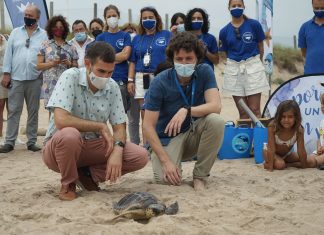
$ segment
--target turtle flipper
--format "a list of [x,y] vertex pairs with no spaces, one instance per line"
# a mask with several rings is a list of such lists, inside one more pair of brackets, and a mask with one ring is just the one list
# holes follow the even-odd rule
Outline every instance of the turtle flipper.
[[179,209],[178,203],[176,202],[170,205],[170,206],[166,208],[165,213],[165,214],[169,215],[173,215],[177,213]]
[[145,211],[141,209],[136,209],[138,210],[127,211],[123,212],[120,214],[116,216],[112,219],[111,220],[113,221],[121,217],[124,217],[130,219],[136,219],[134,220],[141,219],[145,219],[147,218],[145,214]]

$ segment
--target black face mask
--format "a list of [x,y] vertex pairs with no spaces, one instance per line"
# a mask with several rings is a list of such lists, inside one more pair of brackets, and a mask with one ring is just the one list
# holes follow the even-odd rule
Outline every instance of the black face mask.
[[104,31],[100,30],[94,30],[93,29],[92,34],[95,38]]
[[24,22],[26,26],[30,26],[29,27],[34,25],[37,21],[36,19],[28,18],[29,17],[24,17]]

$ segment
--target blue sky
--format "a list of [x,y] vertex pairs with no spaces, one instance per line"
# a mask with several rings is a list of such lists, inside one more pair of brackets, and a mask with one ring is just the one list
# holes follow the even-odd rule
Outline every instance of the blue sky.
[[[139,10],[144,6],[153,6],[157,8],[164,21],[165,17],[165,13],[169,13],[169,20],[173,14],[178,11],[186,13],[190,9],[196,7],[204,8],[209,13],[210,17],[211,27],[210,32],[217,37],[221,28],[229,22],[230,18],[227,8],[228,0],[107,0],[54,0],[54,14],[61,14],[67,17],[68,21],[71,23],[75,20],[81,18],[87,23],[93,18],[93,6],[96,1],[98,5],[98,16],[102,18],[104,7],[110,4],[116,5],[121,10],[121,24],[128,21],[128,9],[132,9],[133,21],[138,22],[139,16]],[[279,41],[284,40],[288,40],[292,42],[292,36],[298,34],[298,31],[302,23],[311,18],[313,15],[311,4],[311,0],[274,0],[274,18],[273,33],[274,39]],[[245,14],[254,19],[256,15],[256,0],[245,0],[246,10]],[[50,0],[46,0],[49,8]],[[8,23],[10,18],[6,17]]]

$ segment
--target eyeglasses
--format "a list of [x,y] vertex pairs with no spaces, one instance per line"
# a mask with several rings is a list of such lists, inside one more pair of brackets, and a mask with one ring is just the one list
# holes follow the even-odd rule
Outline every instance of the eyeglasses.
[[28,38],[27,40],[26,38],[25,47],[28,48],[29,48],[30,44],[30,38]]
[[241,39],[241,35],[239,29],[240,28],[234,27],[235,35],[236,35],[236,39],[240,40]]

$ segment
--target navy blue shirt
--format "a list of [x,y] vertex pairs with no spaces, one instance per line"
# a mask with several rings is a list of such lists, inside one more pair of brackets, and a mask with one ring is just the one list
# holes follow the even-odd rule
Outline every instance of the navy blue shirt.
[[[97,36],[96,41],[103,41],[109,43],[115,50],[116,54],[121,52],[125,47],[130,46],[131,46],[131,39],[129,34],[125,32],[121,31],[120,31],[116,33],[104,32]],[[115,81],[122,81],[126,83],[128,79],[128,64],[127,60],[124,61],[115,65],[114,71],[112,77]]]
[[304,69],[304,74],[324,73],[324,25],[319,25],[314,21],[315,19],[313,18],[302,25],[300,29],[299,34],[298,44],[299,48],[306,48],[306,57]]
[[[171,139],[164,131],[167,125],[180,108],[184,107],[186,104],[176,84],[173,74],[175,71],[173,67],[158,74],[152,82],[145,96],[145,109],[152,111],[159,111],[159,117],[156,128],[157,133],[161,141],[162,145],[167,145]],[[199,64],[192,78],[196,80],[196,87],[194,97],[194,103],[190,106],[198,106],[205,103],[204,91],[213,88],[217,88],[216,78],[215,77],[214,72],[208,64]],[[182,88],[188,99],[191,101],[192,82],[187,86]],[[182,123],[181,132],[182,133],[188,130],[190,126],[190,120],[189,117]]]
[[[217,43],[215,36],[212,35],[208,33],[204,34],[202,34],[198,36],[198,39],[202,41],[203,41],[209,52],[213,54],[217,52],[218,52],[218,48]],[[214,71],[214,65],[205,55],[204,61],[202,62],[209,64],[212,68]]]
[[[153,35],[136,35],[132,42],[132,52],[131,56],[129,60],[135,64],[135,71],[137,72],[150,73],[154,73],[158,65],[166,60],[166,56],[165,51],[168,45],[172,34],[169,31],[164,30],[157,32]],[[144,66],[143,61],[144,55],[148,52],[151,56],[151,64],[147,67]]]
[[235,32],[235,27],[230,23],[225,26],[225,27],[221,29],[219,37],[220,43],[220,51],[223,51],[227,53],[227,57],[238,62],[242,61],[257,55],[260,53],[258,47],[258,43],[262,42],[265,38],[265,35],[261,25],[259,22],[253,19],[245,19],[242,25],[238,28],[239,32]]

